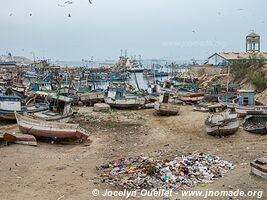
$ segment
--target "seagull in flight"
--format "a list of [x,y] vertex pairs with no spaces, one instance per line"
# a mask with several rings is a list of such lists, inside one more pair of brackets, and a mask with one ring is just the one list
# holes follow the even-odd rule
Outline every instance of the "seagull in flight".
[[68,14],[68,17],[71,17],[71,14]]
[[90,4],[92,4],[91,0],[88,0]]
[[73,2],[71,1],[65,1],[64,4],[73,4]]

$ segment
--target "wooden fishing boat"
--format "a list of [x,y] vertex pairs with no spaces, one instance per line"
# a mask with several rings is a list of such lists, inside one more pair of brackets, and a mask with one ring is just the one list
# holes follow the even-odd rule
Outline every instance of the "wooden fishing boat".
[[267,114],[267,106],[237,106],[239,107],[235,107],[235,110],[238,115],[243,118],[247,116],[248,115],[256,115],[254,114],[258,115],[260,114],[264,115]]
[[21,85],[17,84],[13,84],[11,88],[15,91],[19,93],[24,94],[27,88],[26,86]]
[[237,103],[238,99],[239,98],[227,98],[222,96],[218,96],[218,102],[222,104],[232,104]]
[[187,94],[181,94],[180,97],[181,100],[187,103],[196,103],[200,101],[204,98],[204,93],[189,93]]
[[7,143],[11,143],[27,145],[32,146],[37,146],[37,142],[35,137],[31,135],[18,133],[14,134],[15,133],[4,133],[3,136],[4,141]]
[[155,102],[154,107],[155,110],[157,114],[165,116],[176,115],[178,114],[180,110],[180,106],[174,104],[166,103]]
[[210,114],[205,121],[206,130],[209,135],[216,136],[224,136],[233,134],[237,131],[239,127],[239,123],[238,116],[236,113],[232,113],[229,109],[228,111],[225,106],[220,104],[215,105],[209,106],[209,110]]
[[79,94],[80,101],[84,104],[87,105],[92,105],[96,103],[103,102],[104,100],[104,95],[102,91],[94,91],[90,92],[81,94]]
[[37,119],[38,118],[42,120],[49,121],[56,121],[64,123],[67,123],[70,119],[72,116],[74,112],[71,106],[72,99],[64,96],[59,95],[55,95],[50,97],[50,103],[49,110],[38,112],[36,112],[31,115],[32,117]]
[[210,105],[206,104],[194,104],[193,107],[194,112],[195,111],[204,112],[208,112],[209,110],[208,106]]
[[127,109],[144,107],[146,101],[145,98],[133,96],[125,96],[127,97],[114,99],[109,97],[108,97],[104,99],[105,101],[105,103],[109,104],[111,107],[116,108],[122,108]]
[[170,103],[170,94],[169,92],[165,92],[161,94],[159,98],[159,101],[155,102],[154,107],[155,110],[158,115],[166,115],[164,116],[176,115],[178,114],[180,110],[180,106],[179,106],[175,104]]
[[19,128],[20,131],[25,134],[29,134],[34,136],[38,138],[42,138],[63,139],[74,139],[85,140],[89,137],[89,133],[84,129],[77,124],[72,124],[53,122],[49,122],[42,120],[38,119],[34,119],[26,115],[25,116],[18,113],[15,113],[15,114]]
[[256,175],[261,177],[267,179],[267,156],[266,156],[259,158],[255,160],[250,163],[251,168],[251,172]]
[[267,134],[267,115],[250,115],[245,118],[245,122],[243,123],[243,127],[245,131],[258,134]]
[[116,84],[114,83],[109,85],[107,93],[104,99],[106,101],[104,102],[108,104],[112,107],[115,108],[132,109],[137,108],[144,107],[146,100],[144,97],[142,97],[135,95],[127,93],[126,94],[127,85],[124,83],[120,83]]
[[262,106],[256,105],[254,90],[239,90],[238,93],[239,91],[238,105],[240,106],[236,106],[235,109],[239,116],[243,118],[247,116],[245,115],[263,115],[267,114],[267,106]]
[[44,103],[40,104],[36,104],[31,106],[22,106],[21,103],[21,98],[17,96],[0,96],[0,118],[6,120],[16,120],[16,118],[14,112],[22,113],[24,112],[33,113],[48,110],[49,105]]

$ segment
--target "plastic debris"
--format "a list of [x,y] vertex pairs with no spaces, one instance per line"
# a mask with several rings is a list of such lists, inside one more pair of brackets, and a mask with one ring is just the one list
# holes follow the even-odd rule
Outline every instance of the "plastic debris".
[[131,158],[124,158],[104,164],[99,167],[97,167],[100,178],[104,183],[123,188],[132,190],[151,189],[172,189],[177,190],[186,189],[198,185],[204,185],[213,182],[217,178],[223,177],[228,171],[234,169],[234,165],[226,160],[222,160],[217,156],[201,153],[194,153],[187,156],[177,157],[173,159],[155,160],[152,158],[145,157]]

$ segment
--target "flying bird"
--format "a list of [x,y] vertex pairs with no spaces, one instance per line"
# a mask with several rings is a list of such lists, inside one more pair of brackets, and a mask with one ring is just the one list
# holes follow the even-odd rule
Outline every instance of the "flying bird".
[[32,16],[31,12],[29,15],[30,16]]
[[88,0],[90,4],[92,4],[91,0]]
[[59,7],[65,7],[65,5],[58,4]]
[[71,17],[71,14],[68,14],[68,17]]
[[195,30],[192,30],[192,33],[195,33]]
[[73,4],[73,2],[71,1],[65,1],[64,4]]
[[9,16],[12,16],[14,14],[10,13]]

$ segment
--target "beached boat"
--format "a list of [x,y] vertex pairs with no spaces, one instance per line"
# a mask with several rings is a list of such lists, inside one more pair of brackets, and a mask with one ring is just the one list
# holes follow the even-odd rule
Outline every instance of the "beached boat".
[[206,130],[209,135],[216,136],[222,136],[234,134],[238,129],[239,128],[239,124],[238,115],[229,110],[226,109],[226,106],[219,104],[215,105],[209,106],[209,110],[210,114],[205,121]]
[[180,110],[180,106],[174,104],[166,103],[155,102],[154,104],[154,108],[157,114],[165,116],[172,115],[176,115],[178,114]]
[[237,103],[238,99],[239,98],[227,98],[222,96],[218,96],[218,102],[222,104],[227,104],[225,105]]
[[34,136],[38,138],[42,138],[63,139],[73,139],[86,140],[89,136],[89,135],[88,131],[84,129],[77,124],[72,124],[53,122],[49,122],[38,119],[34,119],[28,116],[25,116],[18,113],[15,113],[15,114],[19,128],[20,131],[25,134],[29,134]]
[[114,99],[109,97],[108,97],[104,99],[105,101],[105,103],[109,104],[111,107],[116,108],[139,108],[144,107],[146,101],[145,98],[141,97],[133,96],[125,96],[127,97]]
[[187,103],[197,103],[203,99],[204,97],[204,93],[189,93],[185,94],[181,94],[180,96],[180,100],[181,100]]
[[250,115],[245,118],[245,122],[243,123],[243,127],[245,131],[258,134],[267,134],[267,115]]
[[143,97],[126,93],[126,91],[127,85],[124,83],[119,83],[117,84],[111,84],[108,88],[108,89],[105,99],[104,97],[105,103],[106,103],[110,105],[111,107],[116,108],[123,108],[125,109],[130,108],[128,109],[144,107],[145,103],[146,103],[146,99]]
[[248,115],[263,115],[267,114],[267,106],[239,106],[235,107],[235,110],[238,115],[243,118],[247,116]]
[[194,104],[193,107],[194,112],[195,111],[204,112],[208,112],[209,110],[208,106],[210,105],[206,104]]
[[255,160],[250,163],[251,168],[251,172],[256,175],[261,177],[267,179],[267,156],[266,156],[259,158]]
[[23,94],[24,94],[27,88],[26,86],[21,85],[17,84],[13,84],[11,88],[15,91],[20,93]]
[[267,114],[267,106],[260,106],[256,105],[254,90],[239,90],[239,95],[238,102],[239,106],[236,106],[235,109],[239,116],[240,117],[244,118],[247,115],[263,115]]
[[50,97],[50,103],[49,110],[44,111],[40,112],[36,112],[31,115],[32,117],[47,121],[56,121],[64,123],[67,123],[70,119],[72,116],[74,112],[72,108],[71,107],[72,99],[64,96],[59,95],[55,95]]
[[0,117],[1,119],[10,120],[16,120],[16,118],[14,112],[22,113],[24,112],[33,113],[48,110],[49,105],[44,103],[36,104],[35,104],[31,106],[22,106],[21,99],[20,97],[16,96],[0,96]]
[[158,115],[166,115],[164,116],[171,115],[176,115],[178,114],[180,110],[180,106],[176,105],[177,104],[172,104],[169,102],[170,98],[170,96],[169,92],[164,92],[164,93],[160,95],[159,100],[158,102],[155,102],[154,107],[155,110]]
[[96,103],[103,102],[104,100],[104,93],[101,91],[93,91],[91,92],[79,94],[80,101],[84,104],[87,105],[92,105]]
[[7,144],[11,143],[27,145],[32,146],[37,146],[37,142],[35,137],[31,135],[18,133],[4,133],[3,135],[3,139]]

